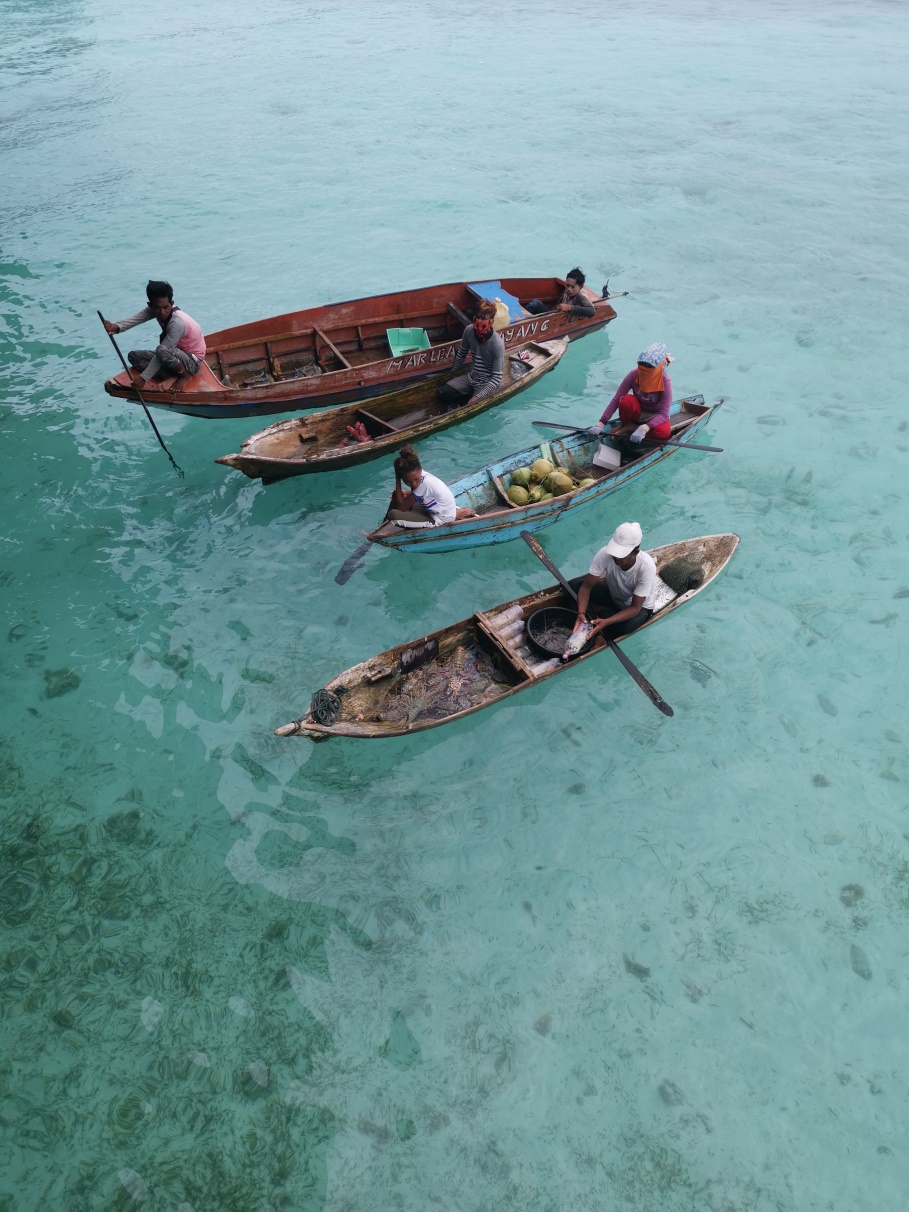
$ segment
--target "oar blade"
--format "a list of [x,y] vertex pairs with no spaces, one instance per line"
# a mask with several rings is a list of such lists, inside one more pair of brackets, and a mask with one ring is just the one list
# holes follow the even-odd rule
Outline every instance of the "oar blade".
[[649,682],[635,665],[626,656],[615,642],[607,639],[607,644],[636,683],[648,697],[655,707],[668,717],[673,717],[674,709],[669,705]]
[[372,545],[369,540],[363,544],[350,556],[345,561],[334,578],[337,584],[342,585],[348,581],[363,562]]

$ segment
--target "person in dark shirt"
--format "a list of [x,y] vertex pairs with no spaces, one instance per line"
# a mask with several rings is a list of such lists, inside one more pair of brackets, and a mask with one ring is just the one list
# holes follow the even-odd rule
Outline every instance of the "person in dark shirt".
[[565,289],[553,309],[538,299],[531,300],[524,305],[526,310],[532,314],[541,314],[551,310],[568,313],[577,318],[591,318],[595,316],[596,310],[593,303],[582,293],[586,280],[584,273],[577,267],[570,270],[566,276]]

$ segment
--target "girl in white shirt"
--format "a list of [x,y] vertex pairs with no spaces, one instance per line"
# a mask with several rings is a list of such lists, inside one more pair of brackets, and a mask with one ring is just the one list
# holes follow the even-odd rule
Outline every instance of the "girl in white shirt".
[[460,518],[476,516],[473,510],[456,507],[454,496],[446,484],[438,478],[423,470],[418,456],[411,445],[405,445],[394,462],[396,484],[391,499],[391,505],[386,519],[406,528],[423,528],[450,523]]

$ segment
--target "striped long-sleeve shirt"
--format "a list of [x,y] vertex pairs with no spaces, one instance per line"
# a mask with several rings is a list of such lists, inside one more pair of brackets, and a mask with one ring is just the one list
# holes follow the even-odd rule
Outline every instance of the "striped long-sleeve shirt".
[[484,342],[479,341],[472,324],[466,327],[463,334],[460,347],[454,361],[453,368],[456,372],[464,363],[469,352],[472,356],[472,362],[468,372],[468,379],[477,399],[482,399],[499,389],[503,379],[505,348],[504,340],[500,333],[495,332]]

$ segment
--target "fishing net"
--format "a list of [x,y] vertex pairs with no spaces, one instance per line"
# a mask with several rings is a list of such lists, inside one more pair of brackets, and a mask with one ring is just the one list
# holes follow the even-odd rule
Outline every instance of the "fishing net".
[[500,670],[487,652],[475,645],[459,646],[446,658],[439,658],[402,678],[380,712],[371,718],[401,724],[426,719],[440,719],[468,709],[501,693],[508,687],[509,679]]
[[679,557],[669,562],[659,569],[659,576],[675,593],[680,594],[700,586],[704,579],[704,570],[702,566],[683,557]]
[[329,726],[334,723],[340,712],[341,706],[340,699],[328,690],[320,689],[313,694],[310,707],[310,716],[318,723],[324,726]]

